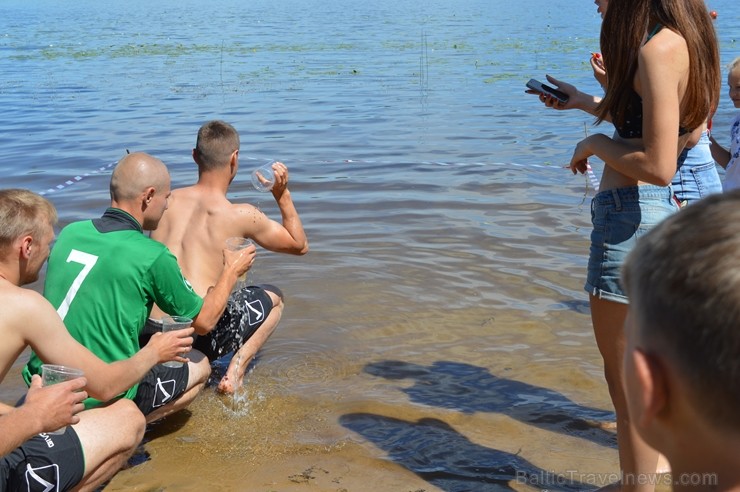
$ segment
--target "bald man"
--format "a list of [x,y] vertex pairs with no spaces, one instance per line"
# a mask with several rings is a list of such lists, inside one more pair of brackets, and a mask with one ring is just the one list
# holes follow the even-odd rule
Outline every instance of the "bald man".
[[[139,335],[154,304],[166,307],[168,314],[190,317],[197,333],[212,328],[224,311],[229,295],[238,277],[246,272],[254,261],[255,247],[239,252],[224,251],[224,268],[214,288],[202,299],[183,276],[176,259],[166,246],[147,237],[143,231],[155,229],[166,209],[170,190],[170,178],[166,166],[159,160],[145,153],[133,153],[121,159],[114,170],[110,183],[111,205],[100,218],[70,224],[61,231],[49,258],[44,295],[56,309],[72,336],[107,363],[128,358],[139,350]],[[123,396],[134,401],[150,422],[187,406],[205,384],[210,373],[209,361],[200,353],[194,350],[188,356],[189,362],[178,368],[156,365],[139,384],[130,388]],[[39,373],[41,362],[34,352],[23,371],[27,384],[33,375]],[[102,402],[90,398],[84,402],[87,409],[96,406]]]

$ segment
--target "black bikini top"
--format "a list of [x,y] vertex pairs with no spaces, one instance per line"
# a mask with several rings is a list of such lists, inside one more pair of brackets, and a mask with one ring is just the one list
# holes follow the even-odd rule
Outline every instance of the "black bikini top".
[[[622,125],[614,125],[619,136],[626,139],[631,138],[642,138],[643,109],[641,96],[633,89],[631,89],[630,99],[625,109],[625,115]],[[659,23],[648,36],[645,42],[646,44],[662,27]],[[679,126],[679,136],[689,133],[689,130]]]
[[[619,136],[626,139],[633,138],[642,138],[643,134],[642,129],[643,106],[641,97],[632,88],[629,102],[626,108],[624,122],[622,125],[614,125]],[[678,134],[681,136],[691,132],[680,125]]]
[[622,125],[614,125],[619,136],[626,139],[631,138],[642,138],[642,120],[643,114],[642,99],[632,88],[630,98],[625,110],[625,116]]

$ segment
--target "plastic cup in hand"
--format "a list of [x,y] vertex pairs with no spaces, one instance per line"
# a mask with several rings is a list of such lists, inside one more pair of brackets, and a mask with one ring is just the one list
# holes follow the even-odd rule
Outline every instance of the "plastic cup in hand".
[[[48,386],[82,377],[84,374],[82,370],[59,365],[44,364],[41,366],[42,386]],[[48,434],[62,435],[66,431],[67,425],[57,430],[48,432]]]
[[261,192],[267,192],[272,190],[275,182],[275,176],[272,168],[273,162],[267,164],[254,170],[251,175],[252,183],[255,189]]
[[[174,331],[189,328],[192,323],[192,319],[182,316],[167,316],[162,319],[162,332]],[[183,362],[173,361],[168,361],[163,363],[164,366],[172,368],[178,368],[183,366]]]
[[[231,251],[240,251],[250,246],[254,243],[249,239],[241,237],[230,237],[226,239],[226,248]],[[242,274],[237,281],[236,288],[238,289],[244,287],[246,282],[246,273]]]
[[245,249],[254,243],[249,238],[237,237],[230,237],[226,239],[226,248],[231,251],[239,251]]

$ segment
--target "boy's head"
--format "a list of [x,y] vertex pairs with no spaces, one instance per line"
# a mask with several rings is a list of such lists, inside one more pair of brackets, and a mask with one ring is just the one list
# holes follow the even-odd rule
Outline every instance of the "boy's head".
[[38,274],[49,255],[50,247],[54,237],[54,226],[57,222],[57,213],[55,207],[46,199],[28,190],[20,189],[5,189],[0,191],[0,261],[12,258],[21,260],[21,272],[20,285],[38,280]]
[[29,235],[39,239],[49,227],[53,228],[57,221],[57,213],[55,207],[46,199],[28,190],[20,189],[2,189],[0,193],[0,254],[5,254],[8,247],[21,236]]
[[728,68],[728,76],[729,96],[736,108],[740,108],[740,57],[736,57]]
[[684,431],[698,421],[727,435],[740,436],[740,420],[736,417],[740,404],[740,259],[740,190],[708,197],[671,216],[640,239],[626,261],[623,270],[623,282],[630,298],[629,312],[625,328],[627,341],[624,363],[625,388],[631,417],[645,441],[670,457],[670,441],[677,428]]
[[231,161],[237,159],[240,146],[240,141],[238,133],[233,126],[223,121],[217,120],[213,120],[202,125],[198,132],[196,146],[193,150],[193,158],[202,171],[206,171],[215,169],[229,165]]

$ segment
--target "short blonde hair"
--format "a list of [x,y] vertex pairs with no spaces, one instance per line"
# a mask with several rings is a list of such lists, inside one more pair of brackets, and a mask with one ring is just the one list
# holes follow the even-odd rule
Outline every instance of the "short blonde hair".
[[53,227],[57,222],[58,218],[56,210],[51,202],[35,193],[24,189],[5,189],[0,191],[0,254],[4,255],[8,247],[16,240],[25,235],[30,235],[36,239],[42,234],[45,227],[49,225]]
[[728,71],[730,71],[730,72],[736,68],[740,65],[740,56],[737,56],[728,66]]

